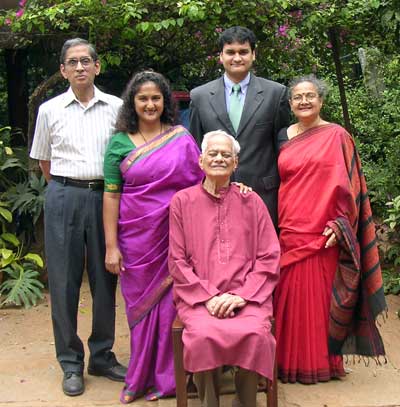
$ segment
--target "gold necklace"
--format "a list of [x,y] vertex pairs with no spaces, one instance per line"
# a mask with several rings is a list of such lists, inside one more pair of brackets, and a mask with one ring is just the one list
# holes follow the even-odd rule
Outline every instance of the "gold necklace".
[[139,133],[143,139],[145,143],[146,144],[147,144],[147,140],[146,139],[140,130],[139,128],[138,131]]
[[[138,126],[138,131],[141,136],[147,145],[148,142],[146,138],[144,136],[139,127]],[[160,129],[160,135],[162,132],[163,128],[163,124],[161,124]],[[155,137],[153,136],[151,139],[152,139]]]

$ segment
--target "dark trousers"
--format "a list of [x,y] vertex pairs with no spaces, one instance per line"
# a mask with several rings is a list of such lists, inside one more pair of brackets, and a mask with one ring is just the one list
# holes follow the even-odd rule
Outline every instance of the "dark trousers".
[[89,366],[102,368],[115,365],[116,361],[115,356],[111,351],[114,342],[115,330],[115,296],[117,277],[106,271],[104,263],[105,255],[105,246],[102,216],[102,204],[103,194],[101,190],[96,191],[64,185],[51,180],[46,193],[45,208],[45,241],[53,326],[57,358],[64,372],[73,372],[82,373],[84,368],[84,351],[83,344],[77,333],[77,317],[79,301],[79,295],[86,258],[88,276],[93,303],[92,310],[92,331],[88,341],[90,353]]

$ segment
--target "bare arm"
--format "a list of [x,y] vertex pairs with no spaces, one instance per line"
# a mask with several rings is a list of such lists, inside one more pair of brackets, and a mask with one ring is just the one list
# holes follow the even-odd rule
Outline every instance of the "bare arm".
[[49,182],[51,178],[50,170],[51,166],[51,162],[46,160],[39,160],[39,166],[47,182]]
[[123,259],[119,249],[117,236],[120,198],[120,193],[116,193],[104,192],[103,199],[103,219],[106,247],[106,251],[105,264],[108,271],[114,274],[119,274],[124,271],[123,263]]

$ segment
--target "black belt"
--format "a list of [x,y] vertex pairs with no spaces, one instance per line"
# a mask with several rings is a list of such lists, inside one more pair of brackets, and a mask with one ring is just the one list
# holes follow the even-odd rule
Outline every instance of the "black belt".
[[104,181],[101,179],[88,180],[84,180],[74,179],[66,177],[51,175],[51,179],[55,181],[64,185],[67,185],[81,188],[85,188],[93,190],[100,190],[104,189]]

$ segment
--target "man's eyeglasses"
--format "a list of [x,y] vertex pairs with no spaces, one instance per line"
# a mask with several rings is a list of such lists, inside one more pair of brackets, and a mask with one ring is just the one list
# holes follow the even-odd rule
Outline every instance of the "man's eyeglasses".
[[316,99],[319,96],[315,93],[311,93],[311,92],[309,93],[301,94],[297,94],[293,96],[292,96],[291,100],[297,103],[299,103],[303,101],[303,97],[305,97],[306,101],[310,102]]
[[81,66],[86,68],[92,64],[93,60],[91,57],[82,57],[79,59],[73,58],[66,60],[64,64],[68,67],[73,68],[77,67],[79,62],[81,65]]

